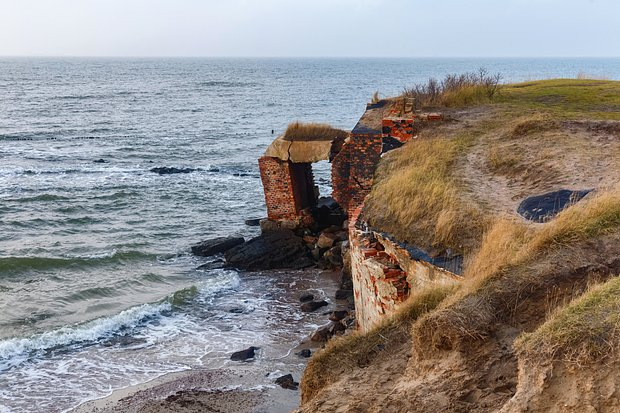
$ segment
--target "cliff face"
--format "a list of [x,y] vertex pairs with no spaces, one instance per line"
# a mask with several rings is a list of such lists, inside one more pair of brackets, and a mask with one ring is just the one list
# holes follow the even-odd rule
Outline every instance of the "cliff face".
[[[592,286],[616,279],[620,269],[620,82],[582,81],[544,81],[506,87],[496,104],[445,110],[446,122],[419,131],[418,137],[382,158],[365,205],[350,216],[351,259],[359,333],[330,342],[324,350],[312,357],[302,381],[302,411],[384,412],[417,411],[423,412],[614,411],[620,403],[614,358],[598,352],[581,365],[553,354],[541,353],[537,359],[514,346],[528,333],[544,332],[556,313],[569,310]],[[560,189],[595,189],[581,201],[567,204],[565,210],[541,223],[533,223],[516,214],[518,204],[527,197]],[[610,342],[610,355],[620,346],[620,340],[614,333],[602,339],[591,330],[583,328],[572,331],[573,345],[601,341]],[[620,321],[612,316],[616,311],[599,311],[609,330],[620,331]],[[558,345],[561,335],[551,335],[550,348]],[[591,97],[604,91],[604,98],[596,104]],[[594,313],[584,311],[584,320]]]

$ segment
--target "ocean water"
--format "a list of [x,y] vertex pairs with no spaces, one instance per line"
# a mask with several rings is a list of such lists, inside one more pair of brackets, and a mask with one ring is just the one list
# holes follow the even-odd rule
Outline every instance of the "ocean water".
[[[398,94],[403,87],[425,79],[484,67],[511,82],[538,78],[573,77],[580,73],[620,80],[620,59],[192,59],[0,58],[0,411],[65,411],[86,400],[104,396],[114,389],[150,380],[162,374],[200,366],[225,367],[230,352],[251,345],[268,345],[311,332],[317,320],[297,314],[285,292],[293,281],[270,275],[240,274],[232,270],[196,270],[209,259],[193,257],[188,248],[200,240],[227,234],[256,235],[256,229],[244,225],[244,219],[266,215],[256,160],[272,139],[294,120],[326,122],[345,129],[352,129],[375,89],[387,96]],[[159,165],[198,169],[188,174],[158,175],[148,170]],[[321,163],[315,170],[323,194],[329,194],[329,164]],[[268,355],[274,360],[288,350],[274,347]]]

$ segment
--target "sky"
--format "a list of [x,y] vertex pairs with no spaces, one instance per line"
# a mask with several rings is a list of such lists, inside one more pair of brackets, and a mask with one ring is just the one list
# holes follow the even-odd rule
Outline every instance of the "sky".
[[219,56],[306,57],[560,57],[566,56],[593,57],[620,56],[620,0],[4,0],[0,0],[0,56]]

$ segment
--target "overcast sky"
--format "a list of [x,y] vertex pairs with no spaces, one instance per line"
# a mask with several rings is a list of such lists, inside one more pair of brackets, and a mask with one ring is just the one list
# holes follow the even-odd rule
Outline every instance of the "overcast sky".
[[620,0],[166,0],[0,0],[0,55],[17,56],[29,55],[58,56],[361,56],[427,57],[446,56],[620,56]]

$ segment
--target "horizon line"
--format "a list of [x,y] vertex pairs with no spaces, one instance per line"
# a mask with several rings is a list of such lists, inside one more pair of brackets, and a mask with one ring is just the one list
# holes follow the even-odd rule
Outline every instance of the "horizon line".
[[568,59],[572,58],[577,59],[615,59],[620,58],[620,55],[616,56],[609,55],[601,56],[527,56],[523,55],[505,56],[461,56],[457,55],[451,56],[314,56],[310,55],[306,56],[254,56],[250,55],[246,56],[238,55],[42,55],[35,54],[33,55],[4,55],[0,54],[0,58],[119,58],[140,59],[167,58],[171,59],[178,58],[195,58],[232,59]]

